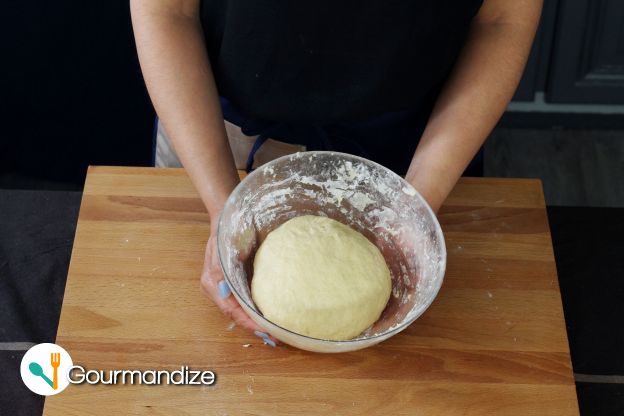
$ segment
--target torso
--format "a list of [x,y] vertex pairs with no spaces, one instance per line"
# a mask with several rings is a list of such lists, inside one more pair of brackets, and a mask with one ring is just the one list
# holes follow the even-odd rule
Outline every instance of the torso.
[[364,119],[388,112],[421,108],[429,110],[461,49],[471,20],[480,7],[482,0],[414,0],[408,1],[276,0],[256,1],[234,0],[202,1],[202,20],[209,54],[219,92],[250,118],[293,123],[324,124]]

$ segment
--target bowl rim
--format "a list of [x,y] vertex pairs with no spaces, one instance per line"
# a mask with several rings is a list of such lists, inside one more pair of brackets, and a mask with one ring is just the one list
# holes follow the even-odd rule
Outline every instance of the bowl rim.
[[433,296],[421,307],[419,312],[410,320],[377,334],[363,338],[356,338],[345,340],[335,340],[313,337],[295,332],[279,325],[266,318],[260,312],[255,315],[262,320],[290,334],[310,340],[333,344],[358,344],[378,339],[382,341],[404,330],[421,316],[431,305],[438,295],[444,280],[447,263],[447,250],[443,232],[437,217],[428,203],[416,189],[405,179],[388,168],[374,161],[359,156],[341,152],[331,151],[305,151],[285,155],[267,162],[254,170],[241,180],[228,197],[219,215],[217,227],[217,248],[219,263],[225,280],[234,294],[238,303],[243,303],[250,311],[255,312],[255,308],[246,302],[231,282],[223,263],[220,243],[222,238],[221,227],[224,220],[225,207],[233,203],[236,196],[240,193],[244,183],[270,167],[287,159],[291,160],[295,157],[307,157],[313,155],[333,155],[367,164],[371,164],[399,178],[402,183],[415,191],[414,195],[407,195],[420,200],[433,220],[435,231],[441,245],[441,277],[433,292]]

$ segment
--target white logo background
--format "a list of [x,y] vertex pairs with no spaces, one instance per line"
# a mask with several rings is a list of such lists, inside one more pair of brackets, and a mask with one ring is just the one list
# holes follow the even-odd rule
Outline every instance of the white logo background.
[[[31,347],[26,353],[22,359],[20,367],[20,371],[23,382],[30,390],[37,394],[46,396],[58,394],[64,390],[69,384],[67,377],[68,369],[73,366],[72,359],[66,350],[56,344],[48,343],[42,343]],[[44,375],[53,381],[53,368],[51,364],[51,353],[56,353],[60,353],[60,364],[58,368],[58,387],[55,391],[42,377],[34,375],[31,371],[29,367],[31,363],[36,362],[41,368]]]

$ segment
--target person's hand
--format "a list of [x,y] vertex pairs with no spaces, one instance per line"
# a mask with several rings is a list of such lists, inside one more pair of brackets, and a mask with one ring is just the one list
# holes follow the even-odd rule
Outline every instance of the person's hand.
[[277,341],[269,335],[245,313],[232,294],[229,286],[225,280],[218,258],[216,226],[212,227],[211,234],[208,240],[206,248],[203,272],[201,278],[201,289],[221,310],[225,315],[229,317],[239,326],[254,333],[257,336],[261,338],[265,344],[275,347]]

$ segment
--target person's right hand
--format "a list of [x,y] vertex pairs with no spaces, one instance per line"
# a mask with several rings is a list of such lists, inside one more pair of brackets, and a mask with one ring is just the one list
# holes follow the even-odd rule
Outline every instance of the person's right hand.
[[269,335],[246,314],[232,294],[229,286],[225,280],[220,264],[218,256],[216,226],[213,226],[209,237],[206,248],[203,272],[201,278],[201,289],[221,310],[225,315],[229,317],[239,326],[254,333],[254,334],[262,339],[264,343],[274,347],[278,341]]

